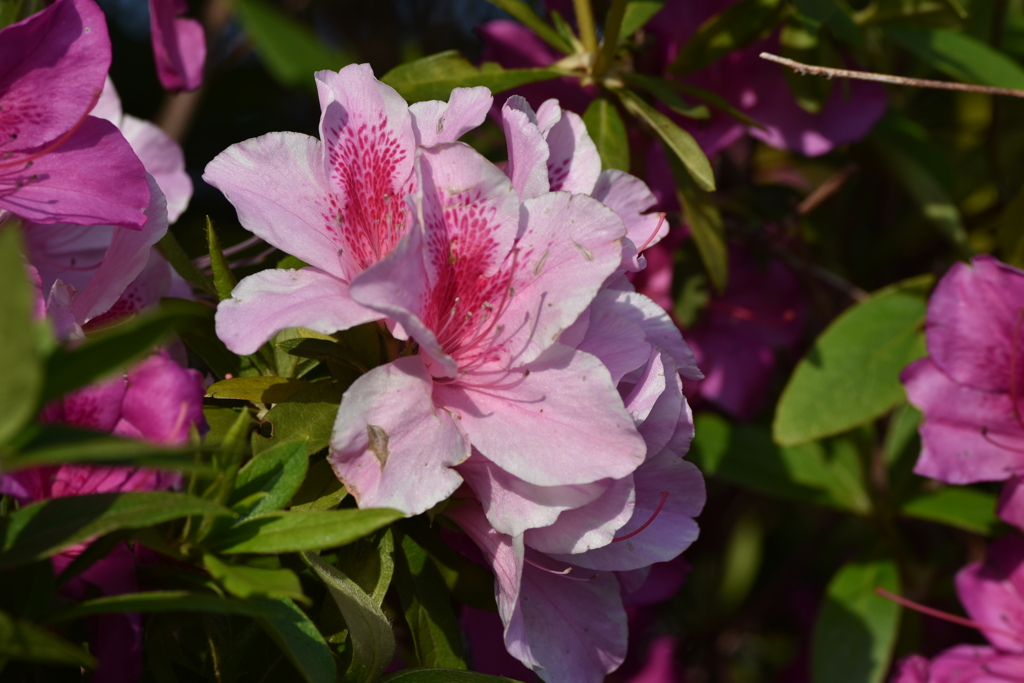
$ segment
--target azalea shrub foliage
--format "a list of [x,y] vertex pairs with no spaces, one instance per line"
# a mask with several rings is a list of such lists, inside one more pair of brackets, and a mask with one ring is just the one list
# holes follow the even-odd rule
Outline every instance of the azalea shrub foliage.
[[[605,0],[378,2],[0,0],[0,528],[0,677],[5,681],[190,681],[668,683],[685,681],[944,682],[1024,680],[1024,126],[1024,7],[1019,0]],[[959,92],[806,75],[760,58],[763,51],[815,66],[966,84]]]

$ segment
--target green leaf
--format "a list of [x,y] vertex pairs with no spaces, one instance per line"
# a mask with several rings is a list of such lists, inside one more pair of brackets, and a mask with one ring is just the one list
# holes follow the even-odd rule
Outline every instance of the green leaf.
[[230,511],[212,502],[181,493],[163,492],[129,492],[73,496],[51,499],[29,505],[0,520],[0,569],[48,557],[70,546],[119,529],[140,529],[171,520],[193,515],[231,515]]
[[982,535],[991,535],[999,521],[996,515],[997,497],[993,494],[964,486],[949,486],[937,491],[923,494],[908,501],[901,506],[900,513],[904,516],[936,522]]
[[664,79],[631,72],[626,72],[621,75],[629,84],[640,88],[656,98],[675,112],[683,116],[696,119],[708,119],[711,115],[706,105],[692,105],[683,100],[672,83]]
[[[820,25],[806,20],[801,15],[793,15],[785,22],[779,34],[780,52],[782,56],[798,62],[826,66],[842,65],[842,60],[834,52],[829,42],[818,35]],[[819,113],[828,101],[832,91],[833,84],[831,79],[805,75],[784,67],[783,74],[789,88],[799,106],[806,111],[813,114]]]
[[502,682],[517,683],[511,679],[473,672],[445,669],[408,669],[388,675],[378,683],[498,683]]
[[558,78],[566,74],[559,70],[550,68],[504,69],[495,63],[488,62],[476,67],[455,51],[444,51],[394,68],[382,77],[381,81],[394,88],[410,103],[427,100],[447,100],[454,87],[487,86],[492,92],[497,93],[530,83]]
[[617,169],[628,173],[630,160],[628,141],[625,126],[614,104],[604,97],[598,97],[588,106],[583,118],[587,131],[595,143],[604,169]]
[[811,659],[812,681],[816,683],[880,683],[887,673],[896,640],[901,609],[899,605],[875,594],[875,588],[879,586],[897,595],[901,590],[896,565],[890,560],[880,560],[872,562],[857,562],[845,564],[833,578],[826,591],[826,600],[820,611],[813,631]]
[[846,439],[784,448],[777,447],[766,431],[753,425],[731,425],[717,414],[698,414],[695,421],[696,431],[689,458],[709,476],[773,496],[832,507],[860,514],[867,514],[871,509],[871,502],[864,483],[862,467],[855,448]]
[[238,281],[231,269],[223,253],[219,240],[212,222],[207,215],[206,224],[206,237],[213,275],[213,279],[217,296],[222,301],[231,298],[231,294]]
[[227,348],[216,334],[214,317],[216,309],[211,305],[183,299],[168,298],[161,300],[161,309],[170,314],[181,314],[185,321],[177,330],[178,334],[189,349],[203,360],[214,374],[220,377],[229,375],[236,376],[241,372],[241,359]]
[[228,504],[234,506],[244,499],[258,492],[266,493],[244,514],[249,517],[281,509],[287,505],[302,484],[306,476],[308,465],[308,457],[305,440],[282,443],[257,455],[239,471],[235,481],[235,489]]
[[710,196],[696,187],[693,181],[676,160],[670,159],[670,166],[676,186],[677,196],[684,213],[684,218],[689,226],[702,261],[712,283],[720,293],[724,291],[728,283],[728,252],[724,226],[720,212]]
[[529,29],[540,38],[550,45],[564,54],[572,53],[572,48],[562,36],[540,18],[528,4],[519,0],[487,0],[493,5],[506,12]]
[[925,354],[921,332],[927,305],[925,294],[934,277],[928,275],[907,280],[875,293],[872,297],[848,309],[823,332],[805,358],[799,362],[780,398],[773,423],[773,436],[780,445],[796,445],[846,431],[881,416],[906,397],[899,376],[905,366]]
[[319,70],[337,70],[353,61],[350,54],[325,46],[310,29],[280,11],[264,0],[236,0],[232,4],[250,40],[256,48],[272,76],[283,84],[311,89],[315,88],[314,73]]
[[177,240],[172,231],[168,231],[155,246],[179,275],[193,286],[215,296],[217,292],[213,280],[194,263]]
[[691,73],[715,62],[731,52],[748,46],[767,35],[781,20],[787,5],[776,0],[741,0],[704,22],[682,47],[675,60],[669,67],[670,71],[677,74]]
[[317,510],[328,510],[336,508],[347,494],[347,490],[334,473],[329,461],[321,458],[309,466],[307,475],[299,489],[292,498],[290,509],[294,511]]
[[677,125],[670,119],[634,93],[624,88],[615,91],[627,110],[650,126],[666,146],[679,159],[698,186],[705,191],[713,191],[715,187],[714,175],[709,161],[692,136]]
[[32,439],[20,448],[21,454],[16,457],[0,459],[3,471],[7,473],[28,468],[69,463],[79,463],[129,465],[181,471],[206,473],[211,470],[205,464],[195,462],[192,451],[178,448],[168,448],[142,441],[117,437],[109,434],[63,427],[47,426],[39,429]]
[[261,435],[261,431],[254,432],[252,439],[253,454],[258,454],[283,441],[307,440],[308,453],[312,454],[326,447],[329,443],[333,427],[341,400],[341,392],[329,382],[317,382],[307,388],[293,394],[288,402],[278,404],[265,414],[262,425],[268,425],[272,435],[268,437]]
[[378,678],[392,659],[395,649],[395,641],[390,622],[370,596],[346,575],[313,553],[305,552],[301,556],[327,587],[346,623],[353,648],[352,665],[345,679],[359,683],[370,683]]
[[304,595],[298,576],[289,569],[268,569],[228,564],[211,555],[203,555],[203,565],[210,574],[215,579],[231,594],[241,598],[259,597],[288,598],[309,604],[309,599]]
[[5,660],[24,661],[47,664],[94,668],[97,662],[89,653],[46,630],[27,621],[15,618],[0,610],[0,667]]
[[245,600],[226,599],[218,596],[184,591],[156,591],[105,597],[87,601],[51,616],[49,622],[66,621],[92,615],[116,612],[210,612],[220,614],[236,614],[254,618],[280,648],[308,683],[335,683],[336,667],[329,647],[314,625],[302,611],[288,600],[256,597]]
[[1024,266],[1024,186],[1022,186],[1003,210],[998,219],[997,228],[998,241],[1002,260],[1019,268]]
[[395,569],[395,558],[394,535],[389,527],[377,534],[365,538],[347,547],[339,553],[335,567],[360,587],[378,607],[382,605],[386,594],[391,584]]
[[433,668],[466,669],[458,623],[444,580],[425,550],[410,537],[402,534],[399,553],[396,558],[396,582],[404,614],[412,636],[417,665]]
[[639,29],[645,25],[665,6],[665,0],[630,0],[626,6],[625,12],[620,33],[623,38],[628,38]]
[[244,400],[256,403],[282,403],[298,392],[311,386],[309,382],[285,377],[267,376],[241,377],[222,380],[210,386],[207,390],[206,396],[210,398]]
[[0,356],[4,361],[4,370],[0,385],[0,443],[4,443],[21,430],[36,413],[44,380],[39,355],[38,338],[32,316],[34,294],[21,255],[24,249],[20,231],[16,225],[0,229],[0,322]]
[[716,93],[681,81],[664,81],[669,85],[682,93],[690,95],[705,102],[715,108],[747,125],[766,130],[765,126],[734,106],[727,100]]
[[65,347],[56,350],[46,361],[46,379],[42,394],[42,401],[48,401],[63,395],[76,388],[97,382],[141,359],[178,327],[192,322],[189,316],[159,311],[145,314],[99,333],[93,334],[83,343],[73,348]]
[[929,65],[959,81],[984,85],[1017,89],[1024,89],[1024,69],[1012,59],[970,35],[949,29],[918,28],[890,23],[884,26],[885,34]]
[[445,582],[448,589],[456,600],[468,606],[487,611],[497,611],[494,593],[494,577],[492,573],[453,550],[437,535],[436,531],[423,516],[402,521],[400,527],[401,531],[415,540],[418,545],[427,551]]
[[402,517],[403,512],[385,508],[372,509],[348,509],[332,511],[300,511],[271,513],[260,517],[248,518],[214,537],[207,540],[222,554],[239,553],[260,553],[269,554],[330,548],[348,544],[381,528]]

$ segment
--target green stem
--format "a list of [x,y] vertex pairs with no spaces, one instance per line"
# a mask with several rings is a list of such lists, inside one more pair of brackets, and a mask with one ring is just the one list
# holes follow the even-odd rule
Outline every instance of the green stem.
[[628,0],[612,0],[605,23],[604,39],[594,72],[594,79],[600,79],[612,64],[618,44],[626,7]]
[[580,37],[586,52],[592,54],[596,54],[598,50],[596,31],[591,4],[590,0],[573,0]]

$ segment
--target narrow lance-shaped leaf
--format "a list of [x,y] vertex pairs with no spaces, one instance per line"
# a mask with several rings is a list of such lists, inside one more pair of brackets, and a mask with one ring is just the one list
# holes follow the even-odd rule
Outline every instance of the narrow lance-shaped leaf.
[[683,100],[673,82],[660,78],[632,72],[626,72],[622,76],[627,82],[649,93],[675,112],[683,116],[696,119],[709,119],[710,113],[707,106],[702,104],[692,105]]
[[682,129],[669,118],[660,112],[634,93],[624,88],[615,91],[623,104],[629,112],[649,125],[663,143],[681,162],[698,186],[705,191],[713,191],[715,187],[715,179],[710,163],[692,135]]
[[922,494],[905,502],[900,509],[900,514],[907,517],[936,522],[982,535],[991,535],[999,521],[996,514],[997,499],[994,494],[963,486],[950,486],[936,491]]
[[328,446],[342,396],[341,391],[330,382],[317,382],[311,386],[292,395],[289,402],[278,404],[264,415],[260,430],[253,433],[252,440],[252,449],[255,455],[279,443],[289,440],[306,439],[309,453],[314,453]]
[[584,114],[583,119],[587,129],[597,148],[604,169],[616,169],[628,172],[630,160],[628,139],[624,123],[614,104],[604,97],[597,97],[588,107]]
[[456,616],[444,580],[425,550],[410,537],[403,535],[399,547],[396,570],[396,583],[401,600],[403,611],[412,636],[417,663],[423,667],[462,669],[467,668],[462,654],[461,637]]
[[295,573],[288,569],[270,569],[230,564],[224,562],[212,555],[203,555],[203,565],[210,574],[215,579],[231,594],[241,598],[262,597],[293,599],[308,604],[309,600],[303,593],[300,582]]
[[228,375],[239,376],[242,371],[242,363],[239,357],[230,351],[216,335],[214,318],[216,310],[213,306],[195,301],[173,298],[166,298],[161,301],[161,309],[171,314],[180,314],[187,317],[186,321],[177,329],[178,335],[189,349],[203,360],[215,375],[222,378]]
[[539,17],[529,5],[521,0],[487,0],[492,4],[504,11],[531,30],[535,34],[550,45],[564,54],[569,54],[573,49],[561,35]]
[[819,613],[812,636],[811,667],[811,680],[815,683],[881,683],[888,670],[896,640],[901,609],[899,605],[877,595],[875,589],[881,587],[897,595],[900,591],[899,576],[895,565],[890,559],[867,562],[854,562],[844,565],[834,577],[826,590],[825,601]]
[[218,298],[222,301],[231,297],[231,293],[238,282],[225,257],[212,221],[207,216],[206,227],[206,237],[216,291]]
[[665,0],[631,0],[626,6],[625,12],[622,23],[621,34],[621,38],[627,38],[641,28],[661,10],[665,4]]
[[773,422],[773,436],[780,445],[796,445],[848,430],[874,419],[888,411],[906,396],[898,377],[903,368],[925,353],[921,332],[926,310],[925,294],[933,279],[930,275],[911,279],[882,290],[845,312],[824,331],[805,358],[801,360],[782,393]]
[[385,508],[373,509],[351,509],[328,511],[277,512],[245,520],[207,540],[219,553],[257,553],[272,554],[331,548],[348,544],[381,528],[402,517],[403,512]]
[[0,610],[0,666],[8,660],[23,661],[45,664],[92,668],[97,664],[95,658],[82,649],[30,622],[13,617]]
[[246,516],[253,516],[281,509],[287,505],[304,481],[308,467],[308,457],[305,440],[283,443],[258,455],[248,462],[239,472],[235,481],[235,488],[229,503],[238,510],[242,501],[257,494],[263,494],[254,504],[243,511]]
[[187,254],[170,229],[156,245],[157,248],[179,275],[192,285],[210,294],[218,294],[211,278],[197,266]]
[[33,416],[38,407],[43,383],[43,373],[39,356],[37,334],[32,319],[33,293],[21,255],[24,247],[18,225],[0,229],[0,318],[0,356],[4,361],[4,370],[0,382],[0,443],[4,443],[18,432]]
[[965,33],[948,29],[918,28],[891,23],[885,25],[886,35],[911,52],[927,64],[959,81],[1024,90],[1024,69],[1012,59],[974,37]]
[[690,73],[713,63],[730,52],[741,49],[766,36],[782,18],[787,5],[776,0],[740,0],[704,22],[686,42],[669,68],[671,72],[679,74]]
[[689,226],[702,261],[715,288],[720,292],[724,291],[728,282],[728,254],[724,226],[720,212],[709,195],[698,188],[676,160],[669,158],[670,166],[676,185],[677,197],[683,209],[685,222]]
[[489,62],[476,67],[455,51],[446,51],[395,67],[381,78],[383,82],[393,87],[409,102],[428,100],[446,100],[455,87],[487,86],[492,92],[501,92],[529,83],[553,79],[567,74],[558,69],[550,68],[504,69],[497,64]]
[[239,377],[222,380],[210,386],[206,394],[207,398],[242,400],[254,402],[271,404],[285,402],[294,394],[311,386],[309,382],[285,377],[269,376],[259,376],[257,377]]
[[357,683],[370,683],[379,677],[394,656],[395,642],[390,623],[379,607],[363,590],[344,574],[313,553],[306,552],[301,555],[309,566],[325,584],[336,603],[347,625],[353,648],[352,666],[346,678]]

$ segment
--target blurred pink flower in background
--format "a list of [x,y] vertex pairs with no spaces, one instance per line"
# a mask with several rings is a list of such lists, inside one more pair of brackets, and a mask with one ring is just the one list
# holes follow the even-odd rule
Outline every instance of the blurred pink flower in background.
[[149,0],[152,45],[159,79],[164,88],[171,91],[194,90],[202,84],[206,52],[204,29],[198,21],[180,16],[189,10],[186,0]]
[[112,57],[104,14],[92,0],[59,0],[50,7],[0,31],[0,221],[7,212],[37,223],[110,224],[132,229],[142,228],[148,220],[144,212],[151,201],[143,165],[117,128],[108,121],[89,115],[101,94]]

